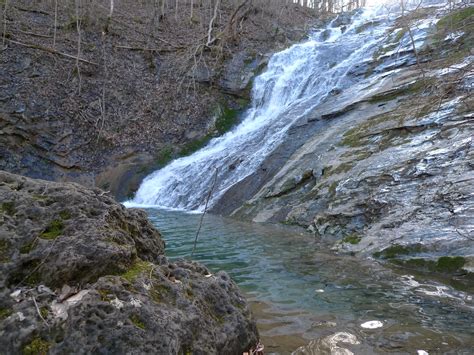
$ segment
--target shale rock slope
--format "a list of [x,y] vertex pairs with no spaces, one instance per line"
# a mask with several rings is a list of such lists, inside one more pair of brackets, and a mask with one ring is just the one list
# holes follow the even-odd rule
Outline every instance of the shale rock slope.
[[[370,63],[361,63],[353,72],[354,77],[360,76],[381,75],[376,90],[349,89],[332,97],[292,128],[287,139],[263,164],[259,171],[228,192],[215,210],[221,210],[234,216],[261,222],[280,222],[304,226],[338,250],[388,258],[413,256],[435,258],[447,255],[468,258],[474,256],[474,198],[473,194],[474,174],[473,57],[472,6],[439,17],[436,25],[430,28],[425,45],[418,50],[418,62],[411,51],[395,51],[406,30],[398,24]],[[423,267],[434,267],[433,261],[419,260],[415,261]],[[248,196],[249,188],[254,189],[252,195]],[[237,207],[235,201],[240,201],[242,207]],[[418,20],[428,14],[420,13]],[[467,260],[457,259],[461,265]]]
[[0,171],[0,345],[2,352],[14,354],[95,353],[224,354],[240,354],[256,344],[258,334],[248,306],[237,287],[223,271],[213,275],[206,268],[194,262],[182,261],[170,263],[164,255],[164,244],[158,231],[151,225],[143,211],[123,208],[100,190],[89,190],[77,184],[56,183],[30,179]]

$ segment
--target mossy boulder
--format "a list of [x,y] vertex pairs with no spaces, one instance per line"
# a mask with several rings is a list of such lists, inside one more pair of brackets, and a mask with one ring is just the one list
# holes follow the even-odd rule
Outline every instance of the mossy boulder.
[[164,243],[159,233],[147,219],[145,212],[133,209],[126,209],[98,189],[91,190],[75,184],[63,184],[30,179],[0,171],[0,205],[9,204],[0,216],[0,346],[4,353],[18,354],[76,353],[80,343],[83,353],[145,353],[176,354],[188,352],[204,354],[241,354],[255,345],[258,339],[257,329],[248,305],[235,284],[226,273],[220,272],[212,276],[208,269],[194,262],[170,262],[164,255]]

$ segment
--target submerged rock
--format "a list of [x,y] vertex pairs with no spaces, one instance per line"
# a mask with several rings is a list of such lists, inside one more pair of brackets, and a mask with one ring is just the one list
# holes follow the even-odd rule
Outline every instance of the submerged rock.
[[0,171],[0,347],[7,353],[41,354],[46,353],[148,353],[171,354],[185,353],[208,354],[240,354],[255,345],[258,337],[256,327],[248,306],[234,282],[223,271],[213,275],[203,266],[189,261],[170,262],[164,255],[164,244],[159,233],[147,219],[143,211],[124,208],[98,189],[90,190],[75,184],[62,184],[30,179]]

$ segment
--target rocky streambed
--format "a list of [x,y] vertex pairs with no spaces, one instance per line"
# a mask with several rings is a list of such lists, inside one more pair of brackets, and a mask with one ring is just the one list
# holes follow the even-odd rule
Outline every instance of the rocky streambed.
[[192,261],[169,261],[164,255],[165,245],[160,234],[147,219],[145,211],[126,209],[100,190],[91,190],[76,184],[63,184],[32,179],[0,171],[0,342],[1,352],[11,354],[81,353],[236,354],[241,354],[255,345],[259,337],[247,303],[235,284],[225,272],[212,273],[204,266]]

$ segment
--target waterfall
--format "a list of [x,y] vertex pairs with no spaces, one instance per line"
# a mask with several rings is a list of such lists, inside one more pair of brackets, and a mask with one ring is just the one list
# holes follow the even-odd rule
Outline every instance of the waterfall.
[[251,107],[244,113],[241,123],[231,131],[220,137],[212,139],[207,146],[189,156],[174,160],[170,164],[148,176],[142,183],[133,200],[125,202],[125,206],[155,206],[164,208],[202,211],[212,188],[212,196],[209,202],[211,206],[231,187],[255,171],[263,161],[284,139],[288,130],[294,122],[308,113],[329,96],[352,85],[365,83],[367,88],[375,82],[375,77],[364,78],[353,74],[355,66],[372,61],[373,52],[386,40],[388,30],[392,23],[387,10],[379,6],[358,11],[348,22],[336,17],[325,29],[314,30],[306,40],[272,56],[265,72],[255,78],[251,96]]

